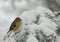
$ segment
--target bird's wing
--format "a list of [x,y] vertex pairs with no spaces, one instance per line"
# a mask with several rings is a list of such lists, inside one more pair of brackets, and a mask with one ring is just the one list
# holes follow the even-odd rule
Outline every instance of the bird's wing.
[[21,25],[22,21],[18,16],[12,23],[8,32],[13,31],[14,31],[18,30],[20,25]]

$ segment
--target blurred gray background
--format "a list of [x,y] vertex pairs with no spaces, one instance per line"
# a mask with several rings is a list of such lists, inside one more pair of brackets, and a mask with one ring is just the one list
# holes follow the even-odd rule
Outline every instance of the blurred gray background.
[[37,6],[45,7],[51,9],[51,11],[54,11],[52,12],[56,11],[60,11],[60,0],[0,0],[0,42],[2,42],[2,39],[5,34],[8,30],[10,26],[10,25],[14,18],[21,15],[23,11],[27,11]]

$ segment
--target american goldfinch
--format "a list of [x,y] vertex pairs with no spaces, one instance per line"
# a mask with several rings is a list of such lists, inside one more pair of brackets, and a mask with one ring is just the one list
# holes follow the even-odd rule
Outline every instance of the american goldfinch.
[[20,30],[22,23],[22,21],[18,16],[12,23],[8,32],[10,32],[11,31],[16,33],[17,32]]

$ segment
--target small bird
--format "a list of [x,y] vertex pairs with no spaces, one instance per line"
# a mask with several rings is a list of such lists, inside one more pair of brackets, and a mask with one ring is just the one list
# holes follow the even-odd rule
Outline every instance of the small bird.
[[5,41],[9,38],[14,36],[14,34],[15,34],[21,30],[22,24],[22,19],[19,17],[17,17],[12,23],[10,27],[8,33],[7,31],[7,35],[4,35],[6,36],[2,39]]
[[22,23],[22,18],[21,20],[18,16],[12,23],[8,32],[6,33],[9,33],[11,31],[16,33],[17,32],[20,30]]

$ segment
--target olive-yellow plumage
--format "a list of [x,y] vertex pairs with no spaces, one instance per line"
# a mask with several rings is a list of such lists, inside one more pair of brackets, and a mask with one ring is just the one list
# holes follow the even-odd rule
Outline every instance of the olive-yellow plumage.
[[16,33],[17,32],[20,30],[22,23],[22,21],[18,16],[12,23],[8,32],[10,32],[11,31]]

